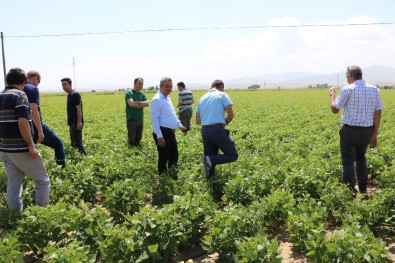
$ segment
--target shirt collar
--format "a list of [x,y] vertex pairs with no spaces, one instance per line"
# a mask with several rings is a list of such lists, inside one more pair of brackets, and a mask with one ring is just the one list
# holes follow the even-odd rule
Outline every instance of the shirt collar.
[[8,86],[6,86],[5,89],[19,89],[17,87],[10,85]]

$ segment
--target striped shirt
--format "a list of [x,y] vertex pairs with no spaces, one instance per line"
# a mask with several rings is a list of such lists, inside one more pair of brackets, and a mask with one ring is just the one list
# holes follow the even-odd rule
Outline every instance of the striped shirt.
[[179,92],[179,100],[183,101],[182,102],[182,103],[179,107],[179,113],[180,113],[186,110],[192,110],[193,96],[192,92],[188,90],[185,89]]
[[336,99],[334,103],[334,107],[338,109],[344,109],[342,118],[341,123],[353,126],[357,126],[368,127],[373,126],[374,119],[374,115],[375,111],[382,110],[383,108],[382,100],[381,99],[378,88],[372,85],[368,84],[363,80],[355,80],[354,83],[344,86],[341,91],[339,95]]
[[29,122],[32,134],[32,124],[28,98],[24,92],[12,86],[7,86],[0,94],[0,151],[5,152],[17,153],[18,152],[28,152],[29,149],[26,143],[21,134],[18,123],[18,118],[26,118]]

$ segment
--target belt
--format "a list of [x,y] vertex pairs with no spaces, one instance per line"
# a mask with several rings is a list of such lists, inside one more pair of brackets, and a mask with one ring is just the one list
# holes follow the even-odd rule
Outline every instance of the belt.
[[374,127],[372,126],[367,126],[369,127],[361,126],[354,126],[346,124],[343,125],[346,127],[357,129],[370,129]]
[[225,124],[219,123],[215,124],[205,125],[202,125],[203,128],[210,128],[221,127],[225,127]]
[[167,131],[173,132],[174,134],[175,130],[175,129],[168,128],[166,127],[160,126],[160,129]]

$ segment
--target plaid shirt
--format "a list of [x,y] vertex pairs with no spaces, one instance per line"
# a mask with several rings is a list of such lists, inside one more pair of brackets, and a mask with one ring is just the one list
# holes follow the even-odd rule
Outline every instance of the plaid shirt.
[[338,109],[344,109],[342,118],[341,123],[353,126],[357,126],[368,127],[373,126],[374,118],[374,112],[383,109],[382,101],[379,93],[379,89],[372,85],[368,84],[363,80],[357,80],[352,84],[350,84],[343,87],[339,95],[336,99],[334,103],[334,107]]

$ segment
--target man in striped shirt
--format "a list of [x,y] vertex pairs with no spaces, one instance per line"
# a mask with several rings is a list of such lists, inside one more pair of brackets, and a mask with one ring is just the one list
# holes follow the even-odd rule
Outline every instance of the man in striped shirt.
[[42,158],[33,141],[33,133],[31,115],[28,98],[23,91],[26,80],[26,75],[24,71],[18,68],[12,68],[6,76],[7,87],[0,93],[0,159],[4,161],[6,170],[7,180],[7,197],[8,207],[13,210],[22,211],[23,207],[22,199],[23,183],[23,178],[26,175],[35,181],[36,199],[37,206],[45,206],[49,203],[50,187],[50,181]]
[[[366,194],[367,188],[368,173],[365,155],[368,145],[372,148],[377,146],[378,131],[381,119],[381,111],[383,107],[378,88],[365,82],[362,78],[362,69],[358,66],[349,66],[346,71],[347,85],[342,88],[338,97],[336,97],[336,90],[332,86],[329,91],[330,101],[330,106],[333,113],[337,113],[343,108],[342,125],[340,132],[340,145],[343,169],[343,181],[351,187],[355,193],[356,176],[358,180],[358,188],[360,193]],[[354,162],[356,165],[356,172],[355,174]]]
[[179,100],[177,106],[179,110],[178,115],[179,113],[179,118],[182,124],[187,130],[188,132],[190,129],[190,125],[192,114],[192,105],[194,102],[192,91],[186,90],[185,85],[183,82],[178,82],[177,85],[179,92]]

